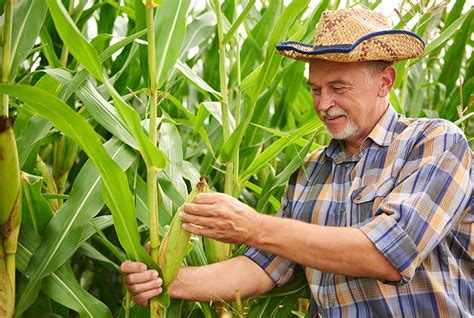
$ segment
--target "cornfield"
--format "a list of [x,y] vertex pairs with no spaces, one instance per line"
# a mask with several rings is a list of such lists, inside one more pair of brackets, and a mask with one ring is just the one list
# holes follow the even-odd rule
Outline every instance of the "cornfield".
[[[473,122],[474,61],[472,51],[474,24],[472,2],[461,0],[448,2],[403,0],[393,9],[387,10],[382,1],[238,0],[229,1],[153,0],[1,0],[1,23],[2,39],[0,137],[0,316],[103,317],[150,317],[150,309],[132,305],[118,268],[125,259],[140,260],[157,269],[158,248],[175,214],[201,176],[207,176],[212,190],[230,194],[265,214],[276,214],[286,183],[308,153],[327,144],[330,138],[313,110],[311,93],[306,84],[307,64],[283,58],[275,50],[275,43],[289,39],[311,43],[322,11],[359,6],[383,12],[395,28],[411,30],[421,36],[426,44],[424,57],[396,64],[397,80],[389,101],[398,112],[409,117],[444,118],[459,124],[473,146],[474,127]],[[213,304],[169,299],[166,292],[150,304],[153,311],[167,317],[215,317],[225,311],[236,317],[306,317],[309,293],[301,272],[289,283],[263,296],[234,302]],[[241,254],[246,246],[228,245],[192,236],[185,246],[187,253],[182,266],[204,265]],[[148,242],[152,243],[150,255],[143,246]]]

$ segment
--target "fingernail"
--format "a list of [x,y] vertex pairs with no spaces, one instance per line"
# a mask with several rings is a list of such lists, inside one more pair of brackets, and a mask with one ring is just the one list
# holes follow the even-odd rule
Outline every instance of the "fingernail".
[[182,219],[184,214],[183,212],[180,212],[178,216],[179,216],[180,219]]
[[161,286],[163,282],[161,278],[158,278],[156,281],[158,286]]
[[187,227],[187,226],[184,222],[182,225],[183,230],[184,229],[188,228]]
[[153,271],[152,276],[153,278],[157,278],[158,276],[158,272],[157,271]]
[[147,270],[147,266],[143,264],[143,265],[140,266],[140,270],[143,271]]

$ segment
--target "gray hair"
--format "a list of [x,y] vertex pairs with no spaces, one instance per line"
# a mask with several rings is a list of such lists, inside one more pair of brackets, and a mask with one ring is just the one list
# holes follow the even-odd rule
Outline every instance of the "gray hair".
[[393,64],[391,63],[393,62],[375,60],[377,61],[369,61],[361,62],[365,64],[366,82],[369,83],[373,83],[373,81],[379,73],[387,67]]

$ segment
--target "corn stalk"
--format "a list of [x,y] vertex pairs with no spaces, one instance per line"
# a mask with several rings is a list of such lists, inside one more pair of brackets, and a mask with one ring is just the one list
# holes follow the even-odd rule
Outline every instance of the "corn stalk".
[[[222,94],[221,103],[223,135],[223,146],[229,140],[230,134],[229,106],[227,84],[226,64],[225,66],[226,59],[224,37],[222,13],[219,0],[214,0],[214,4],[217,18],[218,45],[219,51],[219,73],[221,96]],[[225,243],[209,239],[205,239],[204,242],[209,262],[218,262],[226,260],[229,256],[230,249],[230,245]],[[232,161],[226,163],[225,177],[224,182],[224,193],[232,195],[233,191],[233,174],[239,172],[234,170],[234,165]],[[228,313],[225,308],[223,303],[217,303],[216,306],[220,317],[227,317]]]
[[[155,32],[153,22],[155,4],[153,0],[146,0],[146,18],[147,28],[148,50],[149,84],[150,97],[149,104],[150,113],[149,118],[150,122],[149,129],[149,135],[153,145],[157,145],[157,87],[156,64]],[[153,260],[158,263],[158,249],[160,244],[159,231],[158,200],[157,202],[157,180],[158,170],[151,166],[147,166],[147,194],[148,200],[147,204],[148,208],[150,236],[150,251]],[[150,317],[164,317],[164,309],[155,297],[150,302]]]
[[[21,219],[21,191],[19,167],[18,155],[15,137],[12,129],[13,123],[13,118],[9,116],[9,96],[3,93],[0,114],[0,286],[0,313],[2,317],[12,317],[14,313],[15,297],[15,278],[17,242]],[[2,83],[8,83],[10,74],[12,31],[12,21],[13,17],[12,12],[13,0],[10,0],[5,2],[5,17],[3,38]]]
[[[65,67],[67,67],[67,63],[69,51],[67,46],[65,44],[62,49],[60,58],[61,64]],[[72,15],[74,11],[74,0],[70,0],[68,11],[69,16],[73,16]]]

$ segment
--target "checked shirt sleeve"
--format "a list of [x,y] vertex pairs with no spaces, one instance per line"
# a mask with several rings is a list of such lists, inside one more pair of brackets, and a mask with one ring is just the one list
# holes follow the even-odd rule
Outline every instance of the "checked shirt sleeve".
[[375,212],[375,216],[357,225],[376,246],[391,262],[401,273],[402,279],[399,283],[403,285],[412,279],[421,263],[427,256],[447,235],[465,213],[472,213],[471,208],[472,184],[471,167],[472,153],[466,140],[458,129],[446,124],[431,130],[413,147],[393,189],[382,201]]
[[[289,281],[293,277],[296,267],[296,263],[280,256],[251,247],[248,247],[243,254],[249,258],[261,267],[274,281],[279,287]],[[275,216],[280,217],[291,218],[292,203],[292,199],[297,172],[292,177],[286,188],[282,201],[281,207],[279,213]]]

